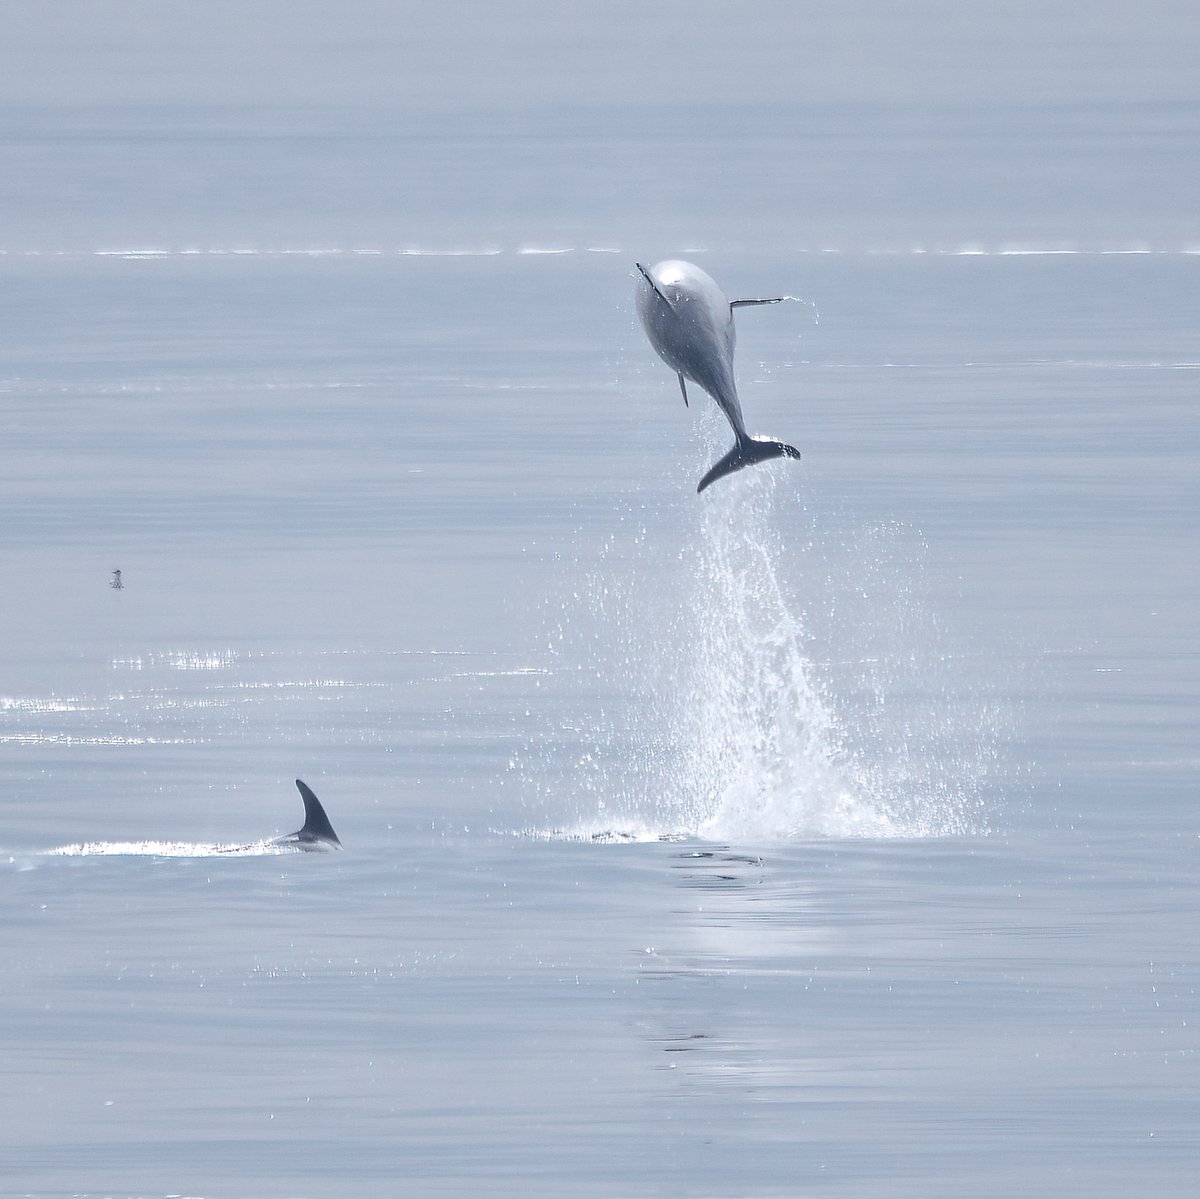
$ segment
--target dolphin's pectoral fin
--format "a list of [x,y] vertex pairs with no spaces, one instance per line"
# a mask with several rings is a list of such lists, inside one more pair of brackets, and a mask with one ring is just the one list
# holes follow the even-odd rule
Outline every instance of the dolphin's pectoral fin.
[[697,493],[702,492],[715,481],[744,467],[778,457],[784,457],[800,460],[801,454],[796,448],[788,444],[764,438],[746,438],[737,444],[704,475],[697,488]]
[[776,304],[792,298],[793,297],[781,296],[783,297],[742,299],[734,300],[730,302],[730,309],[745,306]]
[[685,407],[689,407],[688,395],[687,397],[685,378],[683,374],[679,372],[678,378]]

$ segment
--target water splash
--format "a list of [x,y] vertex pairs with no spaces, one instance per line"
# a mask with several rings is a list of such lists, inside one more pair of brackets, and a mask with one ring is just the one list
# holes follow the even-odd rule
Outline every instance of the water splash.
[[[798,502],[789,463],[743,471],[679,508],[684,540],[664,553],[662,530],[634,529],[612,541],[588,586],[566,600],[551,645],[565,675],[591,697],[591,710],[549,731],[514,764],[552,805],[570,794],[580,814],[564,835],[618,840],[685,835],[745,842],[768,842],[811,836],[921,837],[982,831],[978,786],[994,755],[993,722],[976,703],[963,703],[961,672],[916,584],[923,564],[905,559],[897,530],[843,531],[836,547],[826,542]],[[789,502],[781,513],[776,494],[785,477]]]
[[72,857],[105,857],[109,856],[171,858],[246,857],[274,856],[301,852],[297,847],[284,845],[267,840],[246,844],[220,844],[143,840],[139,841],[98,841],[70,844],[43,851],[45,856]]
[[746,472],[703,507],[699,535],[684,561],[693,585],[684,627],[678,630],[677,645],[682,649],[679,704],[673,715],[673,747],[664,764],[663,797],[687,828],[716,839],[780,840],[805,835],[894,835],[898,830],[866,794],[853,786],[840,751],[835,719],[805,648],[805,632],[795,604],[785,592],[781,578],[782,547],[770,521],[776,472]]

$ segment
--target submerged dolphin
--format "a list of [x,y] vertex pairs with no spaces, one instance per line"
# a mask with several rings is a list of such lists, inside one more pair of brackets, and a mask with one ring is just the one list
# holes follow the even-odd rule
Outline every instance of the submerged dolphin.
[[696,489],[700,493],[719,478],[754,463],[777,457],[800,458],[800,452],[791,445],[747,434],[732,370],[736,336],[732,312],[735,307],[782,302],[783,297],[729,301],[712,278],[697,266],[681,260],[667,260],[648,268],[637,262],[642,277],[636,292],[636,308],[647,336],[657,354],[677,373],[685,405],[687,401],[686,380],[694,382],[710,395],[726,415],[736,438],[735,446],[706,473]]
[[273,846],[294,847],[308,851],[342,847],[318,798],[302,780],[296,779],[296,784],[304,804],[305,822],[302,828],[294,833],[276,839],[269,843]]
[[295,782],[304,803],[305,823],[299,831],[271,840],[262,840],[247,844],[213,844],[157,841],[87,842],[59,847],[45,852],[61,856],[113,856],[206,857],[215,855],[256,856],[276,850],[316,851],[341,848],[340,840],[334,831],[319,800],[301,779]]

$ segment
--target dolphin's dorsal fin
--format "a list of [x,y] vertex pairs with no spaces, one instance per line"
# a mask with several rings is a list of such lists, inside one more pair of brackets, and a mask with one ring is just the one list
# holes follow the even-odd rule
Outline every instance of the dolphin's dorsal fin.
[[674,307],[669,297],[662,292],[647,268],[640,263],[635,263],[636,267],[652,288],[658,297],[670,307]]
[[333,829],[319,800],[309,787],[301,779],[295,779],[296,784],[304,804],[305,814],[305,823],[295,836],[300,842],[327,841],[340,846],[340,841]]

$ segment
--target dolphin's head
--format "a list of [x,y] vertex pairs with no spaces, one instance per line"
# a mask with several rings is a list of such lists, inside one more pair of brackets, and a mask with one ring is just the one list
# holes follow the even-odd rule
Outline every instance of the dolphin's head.
[[663,291],[649,269],[639,262],[634,264],[645,281],[657,296],[665,303],[671,307],[671,300]]

